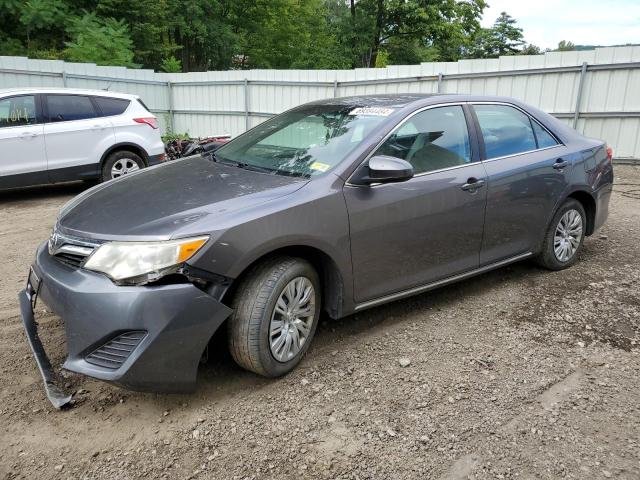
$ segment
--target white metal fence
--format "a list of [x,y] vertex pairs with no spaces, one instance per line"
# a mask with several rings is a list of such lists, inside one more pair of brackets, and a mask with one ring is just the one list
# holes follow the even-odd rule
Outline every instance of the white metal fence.
[[466,93],[511,96],[538,107],[562,119],[586,135],[606,140],[613,147],[616,159],[640,159],[640,47],[614,47],[578,52],[553,52],[532,56],[507,56],[496,59],[464,60],[457,62],[427,63],[411,66],[392,66],[381,69],[329,70],[260,70],[167,74],[150,71],[43,60],[33,60],[21,57],[0,57],[0,88],[50,86],[105,89],[138,94],[160,119],[164,128],[197,136],[220,134],[236,135],[274,115],[299,104],[322,98],[364,94],[413,92],[434,93]]

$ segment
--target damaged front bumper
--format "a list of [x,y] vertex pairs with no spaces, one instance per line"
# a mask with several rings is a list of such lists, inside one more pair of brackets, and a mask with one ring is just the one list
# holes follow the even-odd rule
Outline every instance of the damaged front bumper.
[[26,333],[44,381],[47,396],[57,409],[69,403],[71,397],[55,384],[54,373],[38,335],[33,309],[36,299],[41,300],[64,321],[67,352],[64,369],[116,384],[131,390],[175,393],[192,391],[195,387],[199,359],[212,335],[233,311],[189,282],[154,286],[116,286],[106,276],[64,264],[50,256],[44,244],[38,249],[26,289],[19,294],[22,317]]

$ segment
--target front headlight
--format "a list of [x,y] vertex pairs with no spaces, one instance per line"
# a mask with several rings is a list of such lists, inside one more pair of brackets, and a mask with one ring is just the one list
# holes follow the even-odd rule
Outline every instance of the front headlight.
[[104,273],[117,282],[135,284],[146,283],[156,280],[166,274],[176,270],[176,267],[188,260],[207,242],[209,236],[202,236],[168,241],[148,242],[108,242],[97,248],[84,265],[85,269]]

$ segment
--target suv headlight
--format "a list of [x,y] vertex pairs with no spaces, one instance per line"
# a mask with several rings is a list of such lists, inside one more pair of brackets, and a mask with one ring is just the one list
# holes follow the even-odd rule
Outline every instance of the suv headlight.
[[177,267],[193,256],[208,240],[210,236],[202,236],[168,241],[146,242],[107,242],[98,247],[88,259],[84,265],[85,269],[104,273],[117,283],[138,284],[146,283],[156,280],[169,273],[176,271]]

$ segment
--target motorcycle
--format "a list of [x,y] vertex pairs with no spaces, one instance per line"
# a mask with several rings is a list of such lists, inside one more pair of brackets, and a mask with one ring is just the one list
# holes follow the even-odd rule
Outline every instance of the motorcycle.
[[221,136],[216,136],[194,139],[177,139],[166,142],[165,147],[166,154],[169,160],[173,160],[193,155],[213,152],[225,144],[230,140],[230,135],[225,135]]

